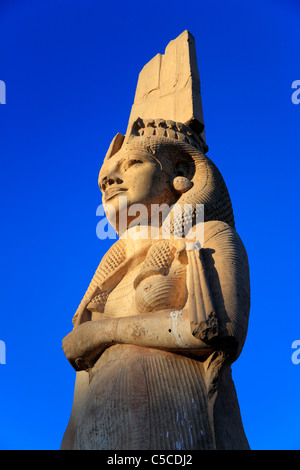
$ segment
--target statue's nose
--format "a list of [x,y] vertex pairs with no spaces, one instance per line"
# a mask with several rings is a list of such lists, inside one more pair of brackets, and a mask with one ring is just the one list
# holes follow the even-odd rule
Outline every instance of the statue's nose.
[[101,191],[105,191],[109,188],[114,185],[120,184],[124,181],[116,175],[114,174],[109,174],[101,179],[100,183],[99,187],[100,186]]

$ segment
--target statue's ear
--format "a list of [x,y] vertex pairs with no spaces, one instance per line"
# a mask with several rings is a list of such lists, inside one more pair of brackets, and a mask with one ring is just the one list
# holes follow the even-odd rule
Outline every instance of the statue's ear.
[[175,163],[174,165],[174,169],[175,177],[184,177],[190,179],[192,178],[192,173],[191,162],[187,160],[182,159],[178,159]]
[[186,160],[180,159],[179,158],[174,165],[174,172],[173,187],[178,194],[182,194],[190,189],[193,185],[192,181],[191,180],[192,176],[192,172],[190,162]]
[[118,133],[114,138],[111,143],[109,148],[106,154],[105,159],[109,159],[110,158],[116,153],[119,151],[122,145],[124,140],[124,136],[120,133]]

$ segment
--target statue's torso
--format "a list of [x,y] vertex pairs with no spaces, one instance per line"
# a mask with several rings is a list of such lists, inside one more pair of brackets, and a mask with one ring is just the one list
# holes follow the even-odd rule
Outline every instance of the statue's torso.
[[[76,427],[74,449],[190,449],[235,448],[247,448],[235,393],[230,374],[230,369],[226,369],[223,381],[219,382],[216,402],[210,398],[208,391],[214,378],[210,378],[211,367],[192,357],[186,357],[178,353],[126,344],[117,344],[106,349],[89,373],[89,382]],[[150,249],[154,247],[153,243],[136,264],[127,266],[107,296],[103,311],[93,312],[92,319],[126,317],[168,309],[184,309],[189,311],[191,301],[189,287],[193,277],[184,252],[180,254],[176,246],[172,257],[165,256],[165,261],[153,269]],[[240,335],[242,345],[248,309],[247,304],[248,295],[247,280],[248,273],[247,261],[240,241],[235,231],[223,223],[212,222],[206,224],[205,241],[203,248],[205,267],[220,321],[231,334]],[[227,425],[233,430],[230,439],[224,430]],[[239,292],[238,301],[232,295],[233,286]]]

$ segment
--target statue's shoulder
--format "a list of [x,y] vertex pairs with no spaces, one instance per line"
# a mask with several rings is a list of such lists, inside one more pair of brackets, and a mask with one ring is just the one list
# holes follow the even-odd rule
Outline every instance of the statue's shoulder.
[[204,244],[206,244],[210,239],[214,238],[223,233],[226,234],[236,234],[236,232],[234,228],[225,222],[216,220],[214,221],[208,221],[204,223]]
[[208,244],[212,241],[218,239],[224,239],[229,238],[232,240],[236,240],[236,242],[241,243],[242,242],[235,228],[225,222],[216,220],[217,221],[209,221],[204,223],[204,237],[203,235],[204,242],[204,246]]
[[234,227],[222,221],[209,221],[204,223],[204,237],[203,248],[212,248],[217,249],[223,251],[229,251],[231,250],[239,252],[241,257],[247,258],[246,250],[244,244],[239,235]]

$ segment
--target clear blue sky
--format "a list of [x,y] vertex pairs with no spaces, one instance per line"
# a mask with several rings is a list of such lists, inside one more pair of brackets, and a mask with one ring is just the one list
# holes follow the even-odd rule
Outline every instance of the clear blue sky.
[[6,364],[0,364],[0,449],[58,449],[70,414],[75,374],[61,350],[61,340],[71,329],[73,315],[101,258],[111,244],[111,240],[100,241],[96,236],[96,209],[101,200],[97,182],[98,171],[112,137],[118,132],[125,132],[139,72],[155,54],[164,52],[166,45],[186,28],[195,36],[209,155],[221,170],[230,192],[234,209],[237,229],[247,249],[251,271],[252,303],[248,335],[242,355],[232,368],[245,429],[252,449],[300,449],[299,424],[300,366],[292,363],[292,341],[300,339],[299,302],[299,192],[300,106],[292,103],[292,82],[300,79],[300,2],[295,0],[249,1],[230,0],[151,2],[84,0],[0,0],[0,79],[6,83],[6,104],[0,106],[1,168],[0,172],[1,216],[1,294],[0,339],[6,343]]

